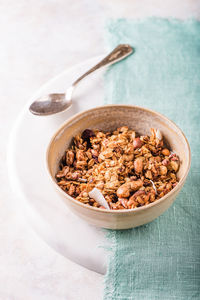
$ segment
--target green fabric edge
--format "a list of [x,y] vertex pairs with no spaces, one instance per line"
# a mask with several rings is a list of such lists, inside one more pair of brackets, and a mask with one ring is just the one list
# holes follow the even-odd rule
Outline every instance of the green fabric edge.
[[[104,277],[104,291],[103,300],[116,300],[116,297],[119,296],[117,299],[126,300],[121,296],[116,294],[116,287],[115,289],[116,283],[117,271],[116,256],[118,256],[117,251],[117,241],[118,243],[117,234],[117,230],[112,230],[106,229],[106,237],[110,243],[109,248],[103,246],[106,251],[107,249],[107,272]],[[157,17],[151,16],[153,17],[139,18],[118,18],[117,20],[122,22],[125,20],[131,21],[133,23],[139,23],[137,22],[143,23],[147,21],[152,20],[156,22],[160,22],[166,21],[164,22],[183,23],[189,23],[187,22],[193,23],[200,22],[200,21],[192,17],[185,19],[181,19],[172,17],[164,18]],[[106,20],[104,28],[105,35],[104,36],[105,48],[109,51],[111,50],[106,42],[109,40],[111,34],[110,30],[112,26],[112,21],[117,21],[114,17]],[[104,105],[115,103],[110,101],[107,97],[106,93],[104,93],[105,98],[104,99]],[[104,74],[104,82],[107,81],[107,71]],[[112,282],[110,282],[110,276],[114,277],[113,278]],[[129,300],[134,298],[131,297]],[[117,42],[116,45],[117,47]]]

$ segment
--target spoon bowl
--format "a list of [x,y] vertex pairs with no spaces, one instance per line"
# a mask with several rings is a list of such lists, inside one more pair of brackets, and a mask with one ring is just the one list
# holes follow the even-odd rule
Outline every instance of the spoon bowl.
[[36,115],[48,115],[57,113],[62,111],[65,109],[66,109],[71,106],[71,103],[68,103],[66,100],[65,93],[55,94],[49,94],[42,97],[37,100],[31,104],[30,109],[29,107],[30,112]]
[[63,111],[69,108],[72,104],[72,94],[75,86],[71,86],[71,87],[67,89],[66,93],[54,93],[43,96],[31,104],[30,109],[29,107],[30,112],[36,115],[42,115],[44,116],[58,113]]

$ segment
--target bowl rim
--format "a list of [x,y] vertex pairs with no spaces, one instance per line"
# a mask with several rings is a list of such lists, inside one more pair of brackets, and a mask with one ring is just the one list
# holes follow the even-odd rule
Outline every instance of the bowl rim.
[[[96,107],[79,112],[75,114],[71,117],[64,121],[56,131],[51,138],[46,151],[46,164],[47,172],[51,180],[58,191],[63,194],[64,197],[72,201],[76,205],[78,205],[88,210],[95,211],[112,214],[124,213],[125,214],[137,211],[138,212],[142,211],[157,205],[162,202],[164,202],[167,198],[175,193],[182,187],[186,179],[190,169],[191,163],[191,151],[189,143],[185,135],[179,126],[173,121],[168,118],[164,115],[156,111],[152,110],[148,108],[135,105],[117,104],[109,104],[105,105],[97,106]],[[67,124],[74,120],[78,117],[85,113],[94,111],[100,109],[106,108],[109,107],[134,108],[142,110],[158,116],[162,118],[176,127],[182,136],[184,140],[187,147],[189,156],[188,157],[188,161],[185,172],[183,176],[175,187],[168,193],[164,196],[157,200],[151,203],[144,206],[138,207],[131,209],[127,209],[111,210],[99,208],[83,204],[83,203],[70,196],[62,190],[53,178],[50,171],[48,160],[49,155],[51,146],[52,143],[59,134],[65,128]]]

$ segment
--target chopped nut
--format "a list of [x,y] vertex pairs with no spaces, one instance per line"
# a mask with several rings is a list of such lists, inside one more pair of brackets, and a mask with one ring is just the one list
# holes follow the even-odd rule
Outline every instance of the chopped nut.
[[69,171],[69,167],[68,166],[64,166],[66,167],[62,167],[64,168],[56,174],[56,177],[59,178],[65,177],[68,173]]
[[95,161],[96,160],[92,159],[88,162],[88,166],[89,168],[93,166],[95,162]]
[[133,191],[135,191],[142,187],[143,185],[143,181],[140,179],[136,181],[133,181],[129,182],[130,189]]
[[143,143],[142,142],[139,137],[138,137],[134,139],[133,143],[134,149],[141,148]]
[[131,196],[129,200],[137,197],[138,196],[143,195],[146,193],[143,191],[138,191],[136,192]]
[[150,195],[150,202],[154,202],[155,200],[155,195],[156,194],[152,193]]
[[87,165],[87,162],[85,161],[76,161],[74,164],[75,168],[81,170]]
[[135,192],[129,199],[127,204],[128,208],[133,208],[139,206],[144,205],[147,200],[147,196],[145,192],[145,191],[140,190],[140,191]]
[[143,158],[141,157],[139,157],[135,159],[134,164],[134,168],[136,173],[141,173],[143,169]]
[[145,173],[145,177],[151,179],[153,178],[152,175],[151,171],[149,170]]
[[167,171],[167,167],[163,165],[161,165],[160,168],[160,174],[162,175],[166,175],[168,170]]
[[113,152],[112,149],[108,149],[110,148],[107,149],[103,152],[101,153],[105,158],[109,158],[113,156]]
[[76,171],[75,172],[71,174],[70,179],[75,181],[79,179],[80,175],[80,173]]
[[128,154],[130,155],[123,155],[124,160],[127,161],[132,161],[134,157],[134,155],[132,154]]
[[130,186],[128,184],[124,184],[120,186],[117,191],[117,196],[120,198],[126,198],[130,196]]
[[68,152],[67,150],[66,158],[66,162],[68,166],[71,166],[73,164],[74,160],[74,152],[70,150]]
[[86,160],[84,153],[84,151],[82,150],[78,150],[76,153],[76,159],[82,161]]
[[72,196],[73,196],[76,190],[76,189],[75,185],[72,184],[69,189],[68,192],[69,195]]
[[155,158],[154,156],[155,161],[157,162],[161,162],[161,157],[160,156],[156,156]]
[[101,131],[86,129],[82,134],[74,137],[74,143],[71,148],[67,150],[60,162],[59,170],[55,176],[60,187],[68,194],[86,205],[103,208],[101,204],[92,195],[90,199],[89,193],[95,188],[98,189],[105,202],[104,203],[109,208],[114,210],[123,209],[131,209],[146,205],[159,199],[165,195],[175,187],[178,182],[176,175],[180,164],[179,157],[173,152],[163,146],[163,139],[159,129],[151,129],[151,136],[136,136],[135,130],[130,130],[127,126],[123,126],[114,131],[105,133]]
[[114,190],[117,189],[118,186],[120,185],[118,180],[114,181],[108,182],[105,184],[105,188]]
[[177,161],[171,161],[170,164],[173,170],[176,172],[178,171],[179,165]]
[[166,148],[165,147],[162,151],[162,154],[165,156],[169,156],[170,155],[170,151]]

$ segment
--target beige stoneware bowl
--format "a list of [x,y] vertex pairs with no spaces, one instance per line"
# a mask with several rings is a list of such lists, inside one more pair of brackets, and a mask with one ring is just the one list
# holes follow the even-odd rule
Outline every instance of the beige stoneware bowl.
[[[136,227],[150,222],[159,216],[170,207],[183,186],[189,171],[191,158],[190,149],[188,142],[182,131],[171,121],[164,116],[158,113],[141,107],[126,105],[109,105],[88,110],[75,115],[64,123],[57,131],[51,140],[47,150],[47,164],[48,172],[56,189],[64,201],[74,213],[88,222],[96,226],[112,229],[124,229]],[[128,210],[108,210],[91,207],[81,203],[68,195],[57,185],[55,175],[58,170],[60,160],[66,150],[71,144],[73,137],[87,128],[92,129],[97,129],[105,131],[110,131],[125,125],[134,130],[138,133],[143,135],[150,134],[150,128],[155,128],[160,129],[164,137],[165,142],[170,145],[170,149],[176,152],[181,160],[180,168],[177,174],[179,182],[175,188],[162,198],[146,206]]]

